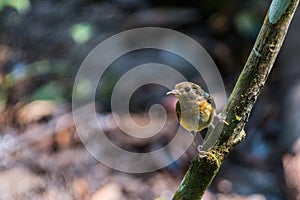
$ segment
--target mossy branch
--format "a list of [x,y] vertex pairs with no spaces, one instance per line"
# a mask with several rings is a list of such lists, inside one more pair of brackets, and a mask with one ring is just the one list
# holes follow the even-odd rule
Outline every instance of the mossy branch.
[[[241,142],[245,136],[244,128],[254,104],[265,83],[280,49],[295,11],[300,0],[273,0],[270,10],[266,16],[256,41],[242,72],[230,96],[222,113],[226,116],[226,120],[230,125],[224,125],[221,134],[214,147],[209,150],[207,155],[195,158],[177,190],[172,200],[196,200],[200,199],[208,187],[219,170],[225,158],[235,146]],[[219,121],[215,129],[222,127]],[[272,19],[269,19],[269,13],[271,14]]]

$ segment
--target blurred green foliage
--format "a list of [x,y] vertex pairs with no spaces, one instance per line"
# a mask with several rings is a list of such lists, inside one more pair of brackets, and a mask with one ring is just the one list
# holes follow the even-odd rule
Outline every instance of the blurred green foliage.
[[0,0],[0,11],[4,8],[2,7],[9,6],[14,8],[21,14],[22,14],[29,10],[31,5],[29,0]]
[[255,37],[256,36],[258,32],[260,27],[260,22],[261,20],[262,19],[258,18],[257,14],[251,11],[247,10],[242,10],[238,12],[235,17],[235,25],[237,29],[241,34],[242,35],[253,37]]
[[84,43],[90,39],[93,35],[93,29],[91,24],[84,22],[73,25],[70,29],[69,32],[72,38],[75,42],[79,44]]
[[50,81],[52,82],[47,83],[36,89],[36,91],[30,96],[28,100],[30,101],[37,100],[47,100],[62,101],[64,100],[65,92],[63,88],[59,83],[55,81]]
[[2,107],[12,102],[8,102],[12,96],[15,100],[28,102],[39,99],[46,100],[50,100],[61,101],[66,100],[70,92],[71,84],[72,86],[71,76],[69,76],[69,70],[70,70],[66,61],[58,60],[43,60],[27,65],[20,63],[16,64],[12,69],[10,73],[4,75],[2,83],[0,86],[0,106]]

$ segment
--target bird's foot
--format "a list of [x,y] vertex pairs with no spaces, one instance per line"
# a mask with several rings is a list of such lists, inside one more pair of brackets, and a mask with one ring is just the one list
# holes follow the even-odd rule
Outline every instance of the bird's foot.
[[204,147],[202,145],[198,145],[197,150],[199,157],[202,158],[208,155],[209,153],[206,151],[201,149]]
[[224,120],[227,118],[221,114],[223,113],[220,113],[215,115],[218,120],[219,121],[227,125],[229,125],[229,123],[225,121],[227,120]]

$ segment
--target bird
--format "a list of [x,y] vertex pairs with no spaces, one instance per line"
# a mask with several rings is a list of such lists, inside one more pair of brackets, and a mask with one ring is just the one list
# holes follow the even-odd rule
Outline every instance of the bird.
[[[179,122],[181,126],[192,134],[194,138],[194,145],[196,146],[195,140],[196,134],[205,129],[211,126],[213,129],[213,125],[212,123],[215,116],[217,119],[227,124],[224,118],[221,114],[217,115],[216,112],[216,106],[213,99],[210,94],[204,91],[200,86],[195,83],[184,81],[186,82],[181,82],[175,85],[174,89],[166,93],[166,95],[174,95],[178,100],[176,104],[176,114]],[[198,152],[201,151],[201,144],[197,148]],[[204,140],[205,136],[202,136]]]

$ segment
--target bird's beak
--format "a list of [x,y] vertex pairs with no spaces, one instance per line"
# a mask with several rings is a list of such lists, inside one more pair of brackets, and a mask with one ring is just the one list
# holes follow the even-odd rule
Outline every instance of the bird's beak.
[[166,93],[166,95],[175,95],[179,94],[179,91],[175,89],[173,90],[172,90]]

